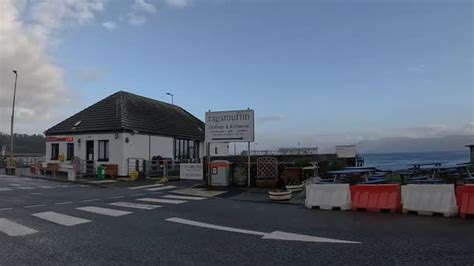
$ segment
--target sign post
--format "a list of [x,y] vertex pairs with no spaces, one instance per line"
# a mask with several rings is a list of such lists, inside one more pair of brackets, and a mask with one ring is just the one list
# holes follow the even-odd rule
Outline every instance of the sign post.
[[[250,186],[251,165],[250,148],[250,142],[254,142],[255,138],[254,127],[254,110],[249,109],[245,110],[228,111],[216,112],[206,112],[206,122],[205,139],[206,143],[221,142],[225,143],[232,142],[248,142],[248,185]],[[210,164],[210,157],[208,162]]]

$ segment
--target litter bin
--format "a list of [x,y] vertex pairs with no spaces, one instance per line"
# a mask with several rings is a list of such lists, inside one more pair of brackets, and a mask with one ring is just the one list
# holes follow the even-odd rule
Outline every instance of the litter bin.
[[100,164],[97,168],[97,179],[100,180],[104,180],[105,178],[105,166],[101,165]]
[[230,162],[225,160],[215,160],[210,163],[211,175],[211,185],[214,186],[229,186],[230,184]]

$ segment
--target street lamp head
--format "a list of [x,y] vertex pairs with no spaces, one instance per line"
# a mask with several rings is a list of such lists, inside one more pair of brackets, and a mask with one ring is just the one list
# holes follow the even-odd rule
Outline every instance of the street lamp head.
[[13,70],[13,73],[17,75],[17,70]]
[[165,94],[171,96],[173,95],[169,92],[168,92]]

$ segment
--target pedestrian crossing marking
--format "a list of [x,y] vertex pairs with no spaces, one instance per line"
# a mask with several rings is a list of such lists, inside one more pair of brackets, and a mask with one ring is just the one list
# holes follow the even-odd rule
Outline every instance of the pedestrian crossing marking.
[[26,186],[19,186],[16,188],[24,190],[29,190],[36,189],[34,187]]
[[134,187],[130,187],[128,188],[134,190],[139,189],[150,188],[155,187],[159,187],[164,185],[162,184],[155,184],[151,185],[138,186]]
[[162,197],[167,198],[176,199],[187,200],[203,200],[207,198],[203,197],[189,196],[173,195],[166,195]]
[[13,189],[9,188],[0,188],[0,191],[10,191]]
[[16,223],[8,220],[9,219],[0,218],[0,232],[2,232],[10,236],[21,236],[33,234],[38,232],[38,231]]
[[151,198],[141,198],[136,200],[143,201],[152,202],[161,203],[178,204],[185,203],[188,201],[178,200],[167,199]]
[[150,210],[163,206],[157,205],[145,204],[129,202],[116,202],[112,203],[109,203],[109,205],[111,205],[121,207],[133,208],[140,209]]
[[154,188],[145,189],[148,191],[157,191],[171,189],[176,188],[176,186],[171,185],[167,186]]
[[32,214],[32,215],[38,218],[62,225],[68,226],[72,226],[80,224],[92,222],[89,220],[85,219],[67,215],[51,211],[47,212],[38,213]]
[[133,212],[118,210],[112,209],[99,207],[91,206],[87,206],[85,207],[80,207],[76,208],[76,209],[88,212],[99,214],[116,217],[125,215],[130,214]]

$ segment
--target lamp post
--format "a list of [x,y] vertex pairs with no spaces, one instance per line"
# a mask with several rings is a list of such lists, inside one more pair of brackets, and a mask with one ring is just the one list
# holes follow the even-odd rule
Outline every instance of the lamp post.
[[165,94],[171,96],[172,104],[174,104],[174,94],[173,94],[169,92],[168,92]]
[[13,165],[13,133],[14,119],[15,101],[16,95],[16,91],[18,72],[15,70],[13,70],[14,75],[15,73],[14,91],[13,98],[12,111],[11,122],[10,141],[10,167],[13,168],[15,168],[11,166]]

